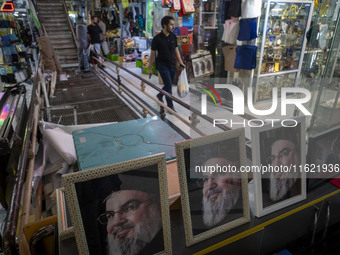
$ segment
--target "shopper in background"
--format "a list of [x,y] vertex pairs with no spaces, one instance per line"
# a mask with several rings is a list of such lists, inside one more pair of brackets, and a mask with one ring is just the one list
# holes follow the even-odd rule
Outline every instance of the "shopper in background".
[[97,24],[101,30],[102,31],[100,35],[100,39],[102,43],[105,39],[106,41],[106,25],[102,20],[102,18],[98,18],[98,22]]
[[[203,186],[202,193],[203,191],[203,197],[202,201],[203,209],[203,222],[207,227],[212,227],[218,224],[220,225],[224,224],[227,220],[226,218],[229,213],[234,207],[237,203],[241,194],[241,177],[239,173],[225,172],[220,173],[208,173],[202,178]],[[224,166],[235,165],[234,163],[226,159],[222,158],[211,158],[204,163],[204,166],[210,167],[211,166],[217,166],[215,165]]]
[[271,146],[271,154],[267,160],[267,163],[275,167],[284,166],[292,170],[292,172],[286,172],[282,170],[277,172],[273,171],[270,176],[270,196],[271,200],[276,201],[289,198],[299,194],[301,194],[301,182],[297,181],[299,176],[298,171],[293,172],[294,166],[298,169],[300,162],[299,150],[297,145],[293,139],[283,138],[275,141]]
[[99,59],[101,59],[100,56],[101,42],[100,38],[102,31],[98,25],[98,17],[94,16],[91,19],[91,24],[87,27],[88,39],[88,40],[93,48],[95,53],[99,56]]
[[108,54],[109,54],[109,49],[108,45],[106,41],[106,25],[102,20],[102,18],[99,18],[98,26],[99,26],[102,31],[101,35],[100,33],[101,46],[102,52],[104,55],[104,56]]
[[108,254],[136,255],[139,254],[154,254],[159,252],[159,247],[163,242],[161,209],[160,208],[160,203],[154,195],[140,190],[121,190],[111,193],[104,201],[106,204],[106,211],[98,217],[98,221],[102,224],[107,224],[107,232]]
[[[152,39],[151,53],[148,71],[149,76],[153,75],[152,74],[152,67],[156,56],[156,67],[163,81],[164,85],[162,89],[172,95],[172,86],[176,70],[176,59],[179,63],[182,70],[185,67],[178,50],[177,39],[175,34],[173,34],[174,26],[174,18],[170,16],[166,16],[162,18],[161,23],[163,30],[157,35]],[[167,105],[168,107],[175,111],[172,100],[166,97]],[[163,94],[159,93],[157,97],[159,101],[163,102]]]
[[80,70],[87,72],[89,71],[88,55],[87,46],[87,27],[85,22],[83,21],[83,17],[79,15],[77,20],[76,27],[77,46],[78,52],[78,58]]

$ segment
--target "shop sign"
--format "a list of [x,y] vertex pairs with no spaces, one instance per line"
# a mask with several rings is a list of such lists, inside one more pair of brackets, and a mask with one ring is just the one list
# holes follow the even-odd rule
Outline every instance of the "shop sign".
[[14,11],[14,7],[12,2],[4,2],[1,7],[1,10],[0,11],[12,12]]

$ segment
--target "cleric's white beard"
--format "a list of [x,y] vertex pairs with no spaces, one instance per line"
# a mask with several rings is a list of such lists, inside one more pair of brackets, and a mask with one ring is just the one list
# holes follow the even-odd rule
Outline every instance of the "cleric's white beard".
[[240,184],[238,185],[232,185],[235,186],[231,188],[227,191],[228,190],[223,190],[221,194],[223,196],[218,200],[220,201],[215,201],[213,202],[209,201],[207,197],[203,197],[203,221],[206,226],[210,227],[215,225],[221,222],[227,216],[229,212],[234,206],[238,200],[241,192],[240,193],[241,188]]
[[286,175],[282,175],[281,178],[275,178],[273,172],[270,179],[270,196],[271,200],[276,201],[277,201],[283,198],[290,190],[295,183],[297,179],[297,176],[292,174]]
[[134,232],[133,237],[125,240],[120,241],[116,241],[113,234],[108,234],[107,238],[108,246],[108,255],[135,255],[139,254],[142,249],[149,243],[151,242],[162,226],[161,214],[157,206],[155,205],[149,208],[149,217],[141,223],[134,226]]

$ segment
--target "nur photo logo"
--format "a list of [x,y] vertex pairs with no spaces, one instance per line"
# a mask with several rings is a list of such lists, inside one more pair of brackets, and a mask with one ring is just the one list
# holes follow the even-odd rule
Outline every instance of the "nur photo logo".
[[[207,93],[212,99],[216,107],[217,103],[212,93],[208,89],[209,89],[216,95],[222,107],[223,105],[219,95],[215,89],[228,89],[232,96],[232,114],[237,116],[245,114],[245,105],[246,105],[250,113],[256,116],[268,116],[268,117],[276,112],[279,106],[279,97],[278,88],[272,88],[272,102],[267,109],[256,109],[253,100],[253,88],[249,87],[247,90],[247,99],[246,97],[241,89],[235,85],[225,84],[217,84],[213,87],[203,83],[200,83],[208,88],[198,88],[205,92],[206,94],[201,94],[201,115],[207,115]],[[280,92],[280,111],[281,116],[287,116],[287,109],[289,105],[298,109],[306,116],[310,116],[312,115],[303,104],[309,102],[311,98],[311,94],[307,89],[303,88],[283,87]],[[224,119],[214,119],[213,126],[224,124],[236,125],[240,125],[244,127],[247,125],[251,127],[262,127],[265,123],[270,122],[274,125],[274,122],[280,121],[282,126],[289,126],[284,123],[295,121],[292,119],[256,119],[244,120],[240,122],[236,122],[231,119]],[[292,97],[293,94],[300,94],[299,98]]]

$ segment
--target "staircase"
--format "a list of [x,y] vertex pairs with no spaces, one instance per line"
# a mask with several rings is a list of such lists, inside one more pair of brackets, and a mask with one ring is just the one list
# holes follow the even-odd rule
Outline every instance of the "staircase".
[[78,65],[77,49],[68,20],[68,17],[63,4],[61,0],[38,0],[37,5],[37,12],[40,22],[42,26],[42,30],[46,29],[47,34],[50,39],[56,54],[59,58],[60,63],[63,68],[77,67]]

